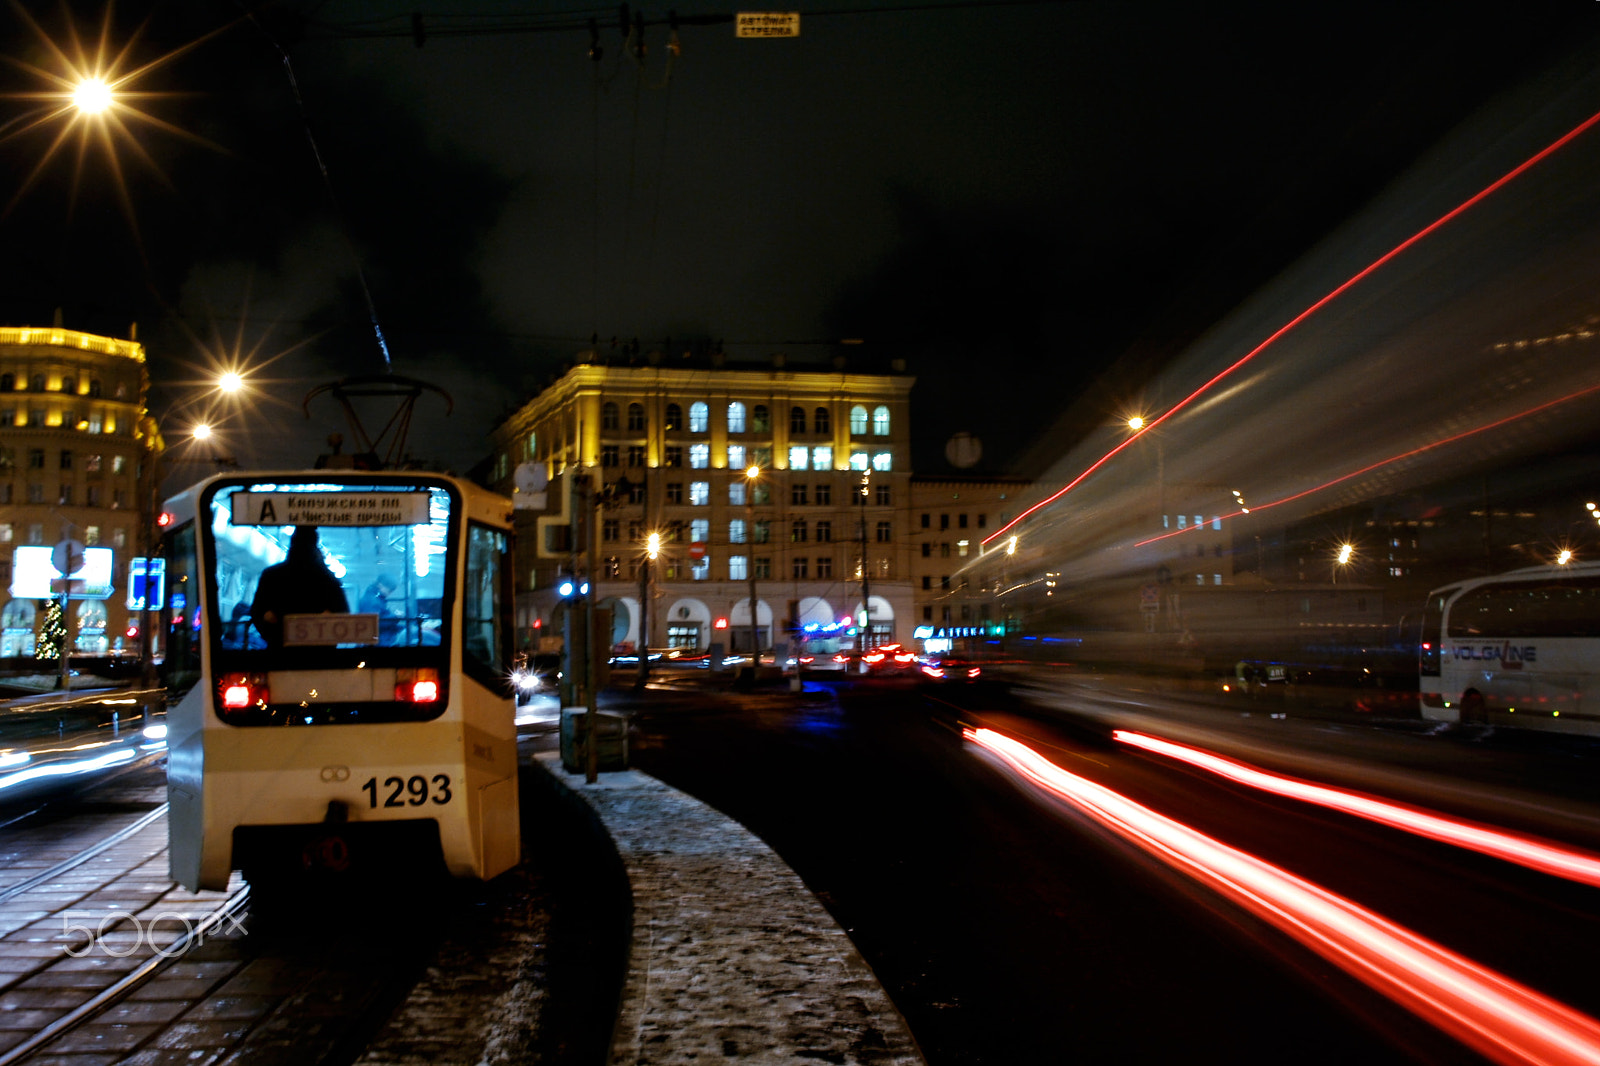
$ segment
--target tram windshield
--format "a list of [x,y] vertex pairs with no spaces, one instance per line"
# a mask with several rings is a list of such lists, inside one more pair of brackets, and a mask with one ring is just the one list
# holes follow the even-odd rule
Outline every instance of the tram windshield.
[[353,476],[343,480],[277,484],[222,484],[202,505],[214,562],[209,572],[213,648],[231,661],[270,660],[274,667],[318,665],[343,649],[385,656],[381,649],[395,649],[394,656],[417,654],[409,649],[448,647],[452,493],[440,484],[370,483]]

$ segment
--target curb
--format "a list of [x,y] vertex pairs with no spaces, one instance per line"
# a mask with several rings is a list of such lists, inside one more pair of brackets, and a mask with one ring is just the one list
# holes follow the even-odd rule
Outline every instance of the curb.
[[563,770],[556,752],[540,752],[532,760],[566,793],[584,801],[612,842],[626,872],[632,895],[633,926],[627,971],[608,1060],[610,1066],[683,1066],[732,1059],[761,1064],[828,1062],[864,1066],[926,1066],[908,1026],[843,930],[772,849],[738,822],[638,770],[602,774],[594,786]]

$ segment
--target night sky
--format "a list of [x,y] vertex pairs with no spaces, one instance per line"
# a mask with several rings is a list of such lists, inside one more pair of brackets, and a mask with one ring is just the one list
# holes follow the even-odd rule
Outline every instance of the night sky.
[[[225,446],[247,464],[308,462],[339,419],[331,403],[299,411],[313,384],[390,369],[437,383],[456,397],[454,416],[424,397],[410,451],[464,470],[487,452],[483,431],[596,336],[675,354],[719,343],[735,358],[827,359],[841,350],[866,368],[904,357],[915,376],[916,470],[935,471],[948,435],[967,429],[985,441],[985,469],[1035,473],[1074,430],[1043,431],[1084,393],[1119,400],[1388,185],[1441,137],[1508,89],[1594,43],[1600,19],[1595,3],[1459,5],[866,4],[848,9],[803,7],[798,40],[737,40],[724,7],[678,5],[675,56],[665,9],[643,7],[643,59],[618,27],[618,8],[499,3],[429,4],[339,0],[262,5],[189,0],[117,8],[105,36],[123,74],[164,59],[128,82],[127,133],[79,152],[79,131],[36,97],[72,58],[91,66],[106,23],[99,4],[27,5],[6,10],[0,113],[0,323],[48,324],[58,306],[68,327],[123,336],[136,320],[159,387],[153,402],[174,438],[193,412],[204,368],[243,357],[262,383],[249,412],[226,416]],[[369,315],[369,299],[393,360],[387,366]],[[421,11],[425,43],[414,41],[412,11]],[[602,57],[590,60],[592,16]]]

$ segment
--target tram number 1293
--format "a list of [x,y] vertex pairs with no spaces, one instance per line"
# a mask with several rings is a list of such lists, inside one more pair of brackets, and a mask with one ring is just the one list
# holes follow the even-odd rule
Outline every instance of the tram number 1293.
[[448,803],[452,797],[449,775],[437,774],[430,779],[422,775],[414,775],[404,779],[398,776],[391,776],[383,779],[381,787],[376,777],[371,778],[361,786],[369,798],[369,808],[379,808],[380,789],[388,791],[380,806],[388,808],[411,806],[420,806],[427,802],[442,805]]

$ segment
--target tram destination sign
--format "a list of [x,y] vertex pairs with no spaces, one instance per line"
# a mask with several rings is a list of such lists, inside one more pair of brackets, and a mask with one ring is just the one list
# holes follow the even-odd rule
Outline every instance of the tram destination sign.
[[232,495],[232,523],[237,525],[353,527],[427,524],[430,519],[430,495],[426,492],[303,492],[285,491],[259,492],[239,491]]

